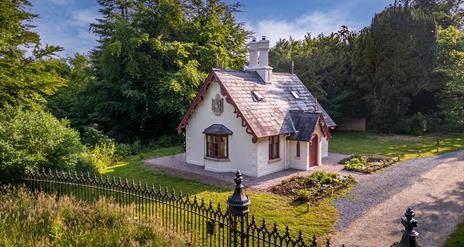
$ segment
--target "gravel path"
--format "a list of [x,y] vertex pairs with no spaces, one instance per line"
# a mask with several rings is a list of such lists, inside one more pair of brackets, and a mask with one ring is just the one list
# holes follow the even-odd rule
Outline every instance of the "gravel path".
[[385,246],[399,240],[401,236],[400,231],[402,227],[399,220],[406,208],[410,206],[416,210],[416,217],[419,222],[418,231],[423,230],[420,237],[422,246],[440,246],[448,234],[452,232],[455,225],[464,219],[464,151],[458,151],[438,156],[407,161],[389,168],[382,172],[365,177],[352,191],[342,198],[335,200],[335,205],[339,211],[339,221],[337,227],[337,233],[334,238],[338,243],[344,243],[348,246],[358,246],[361,241],[363,246]]

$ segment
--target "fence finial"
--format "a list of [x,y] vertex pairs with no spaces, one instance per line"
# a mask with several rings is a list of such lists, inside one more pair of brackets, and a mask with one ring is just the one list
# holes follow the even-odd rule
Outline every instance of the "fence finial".
[[244,186],[242,183],[243,179],[241,172],[238,169],[235,175],[234,181],[236,185],[235,188],[233,195],[228,199],[229,211],[232,215],[239,216],[247,214],[249,211],[250,200],[245,194],[243,190]]
[[405,228],[402,232],[403,232],[403,234],[400,242],[399,244],[393,246],[400,247],[419,247],[419,246],[416,239],[416,237],[420,234],[413,229],[417,227],[417,221],[414,219],[415,215],[414,211],[410,208],[408,208],[405,213],[403,217],[401,218],[401,222]]

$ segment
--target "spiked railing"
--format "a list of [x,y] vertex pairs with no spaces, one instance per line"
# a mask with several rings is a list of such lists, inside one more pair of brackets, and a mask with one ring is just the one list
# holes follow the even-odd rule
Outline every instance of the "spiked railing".
[[[220,203],[215,204],[211,201],[207,202],[189,194],[175,191],[133,181],[123,180],[121,178],[102,176],[91,174],[59,172],[48,170],[29,172],[23,179],[24,184],[33,191],[44,192],[58,196],[68,195],[83,201],[93,202],[102,197],[109,198],[122,207],[130,207],[133,219],[137,221],[152,220],[158,222],[162,225],[175,231],[190,234],[193,240],[204,246],[276,246],[299,247],[318,247],[318,240],[314,234],[311,239],[306,239],[300,229],[297,234],[293,234],[287,225],[280,230],[276,222],[269,226],[265,219],[257,219],[254,215],[249,216],[250,202],[244,191],[243,178],[239,170],[235,175],[235,190],[227,202],[228,207],[224,208]],[[391,246],[418,246],[415,237],[419,234],[413,230],[418,225],[414,218],[414,212],[409,208],[402,219],[402,223],[405,228],[401,242]],[[327,240],[324,246],[331,247],[331,242]]]

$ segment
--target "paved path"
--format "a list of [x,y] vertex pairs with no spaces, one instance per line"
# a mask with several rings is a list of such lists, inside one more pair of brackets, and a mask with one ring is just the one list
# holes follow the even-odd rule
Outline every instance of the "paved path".
[[[172,156],[168,156],[147,160],[144,162],[149,168],[161,170],[169,174],[214,185],[229,187],[233,186],[233,178],[235,177],[233,172],[214,172],[205,170],[203,167],[186,163],[185,158],[185,153]],[[320,170],[334,172],[338,172],[344,174],[350,174],[355,177],[358,181],[362,179],[362,177],[367,176],[365,174],[343,171],[343,166],[336,163],[347,156],[346,155],[331,153],[330,152],[329,157],[323,159],[321,166],[315,167],[307,171],[291,169],[284,170],[257,178],[244,175],[244,183],[247,187],[247,190],[260,191],[267,191],[273,186],[279,184],[281,181],[297,175],[302,176],[307,176],[315,171]]]
[[337,227],[338,231],[333,238],[335,243],[343,243],[347,246],[389,246],[393,243],[400,240],[402,227],[400,223],[400,218],[407,207],[412,207],[416,214],[416,218],[419,222],[417,230],[420,234],[419,240],[422,247],[437,247],[442,246],[448,235],[452,232],[457,224],[464,221],[464,150],[429,158],[424,158],[403,162],[387,169],[381,173],[363,177],[363,181],[356,186],[352,191],[342,198],[336,200],[335,205],[339,211],[340,219]]

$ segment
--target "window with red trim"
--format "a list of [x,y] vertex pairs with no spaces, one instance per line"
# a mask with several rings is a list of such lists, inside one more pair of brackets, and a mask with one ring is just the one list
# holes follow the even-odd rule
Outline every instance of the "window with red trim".
[[296,157],[300,157],[300,143],[301,142],[297,141],[296,146]]
[[279,135],[275,135],[277,136],[270,136],[269,139],[269,158],[270,160],[277,159],[280,157],[279,154]]
[[227,159],[228,157],[228,137],[225,135],[206,135],[206,157],[214,158],[219,159]]

